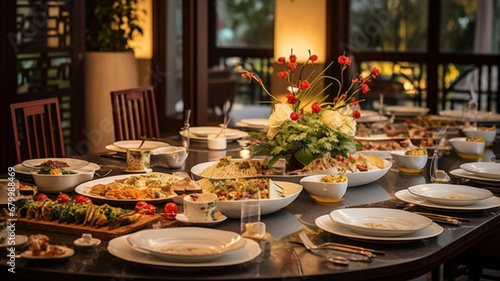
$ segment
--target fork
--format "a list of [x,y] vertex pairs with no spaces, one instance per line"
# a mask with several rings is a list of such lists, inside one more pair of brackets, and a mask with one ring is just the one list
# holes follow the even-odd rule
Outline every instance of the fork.
[[329,250],[327,249],[350,253],[362,255],[369,259],[375,257],[375,256],[372,252],[353,248],[344,246],[337,245],[333,243],[325,243],[318,245],[313,243],[309,238],[305,232],[298,233],[305,246],[309,245],[311,249],[316,250]]
[[353,257],[349,258],[350,259],[340,256],[330,256],[320,255],[315,252],[315,250],[327,250],[329,249],[334,250],[331,248],[319,247],[310,240],[305,232],[304,233],[303,231],[298,234],[302,241],[304,246],[309,250],[314,253],[328,261],[338,264],[344,265],[348,265],[349,264],[349,260],[358,261],[362,261],[366,262],[371,261],[369,257],[365,256],[362,257],[364,258],[357,258]]

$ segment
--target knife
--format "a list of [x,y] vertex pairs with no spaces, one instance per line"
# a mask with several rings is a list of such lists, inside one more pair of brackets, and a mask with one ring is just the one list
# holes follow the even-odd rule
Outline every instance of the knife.
[[449,219],[453,219],[459,221],[470,222],[470,219],[463,218],[451,216],[444,215],[431,213],[421,212],[413,212],[416,214],[422,215],[431,218],[431,217],[438,218],[447,220]]

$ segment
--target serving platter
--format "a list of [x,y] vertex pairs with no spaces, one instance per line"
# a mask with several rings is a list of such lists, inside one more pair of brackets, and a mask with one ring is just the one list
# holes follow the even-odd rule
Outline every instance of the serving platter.
[[435,204],[455,206],[465,206],[474,204],[480,201],[484,200],[493,196],[492,192],[486,189],[472,187],[468,186],[451,184],[436,184],[423,184],[409,187],[408,190],[412,195],[419,197]]
[[114,146],[126,152],[127,149],[136,149],[140,147],[142,149],[146,149],[153,150],[157,148],[168,146],[169,146],[169,144],[165,142],[157,141],[153,141],[145,140],[141,147],[142,140],[126,140],[122,141],[117,141],[113,143],[113,147]]
[[433,223],[429,226],[417,231],[407,234],[400,236],[391,237],[375,236],[362,234],[352,231],[348,228],[336,223],[332,220],[328,214],[316,218],[315,223],[319,228],[330,233],[342,236],[353,239],[365,240],[381,242],[399,243],[403,242],[407,242],[429,238],[437,236],[443,232],[443,228],[435,223]]
[[108,252],[117,258],[131,262],[152,266],[179,268],[184,268],[188,269],[193,268],[207,268],[222,267],[240,264],[253,260],[261,253],[261,249],[258,243],[250,239],[245,238],[246,242],[244,247],[229,254],[208,262],[190,263],[172,262],[163,260],[148,253],[140,252],[134,249],[128,242],[128,235],[124,235],[108,241]]
[[[348,172],[345,174],[348,179],[348,187],[358,186],[371,183],[379,179],[385,175],[389,170],[392,166],[392,162],[384,159],[384,168],[379,170],[375,170],[360,172],[354,172],[356,173]],[[202,175],[203,170],[219,162],[220,161],[209,161],[211,162],[206,162],[195,165],[191,168],[191,172],[197,179],[206,178],[213,180],[224,179],[229,179],[233,177],[224,177],[218,178],[210,177],[206,177]],[[238,178],[260,178],[258,177],[270,178],[274,180],[283,180],[292,178],[298,180],[306,176],[314,175],[313,174],[297,175],[289,175],[282,173],[283,174],[263,175],[242,176]],[[284,167],[277,167],[273,166],[273,168],[283,169],[284,172]],[[365,156],[371,153],[363,153]],[[240,159],[233,159],[236,160],[242,160]]]
[[[171,199],[177,196],[174,192],[171,196],[159,198],[151,199],[118,199],[108,198],[96,195],[90,193],[92,187],[96,185],[101,184],[105,185],[113,182],[116,180],[127,178],[134,176],[143,176],[146,174],[130,174],[126,175],[120,175],[102,178],[86,182],[79,185],[75,188],[75,192],[79,194],[90,198],[94,201],[103,202],[111,204],[134,204],[140,201],[145,201],[149,203],[156,204],[164,203],[173,200]],[[153,173],[162,175],[163,173]]]
[[500,198],[493,196],[483,200],[479,201],[474,204],[465,206],[457,206],[436,204],[428,201],[419,197],[413,195],[406,189],[395,192],[395,197],[405,202],[415,204],[424,207],[436,209],[442,209],[460,211],[473,211],[484,210],[493,208],[500,207]]
[[329,215],[334,222],[343,226],[357,233],[372,236],[382,236],[387,237],[396,236],[400,236],[412,233],[432,225],[432,221],[426,217],[409,212],[400,210],[384,208],[347,208],[345,209],[339,209],[332,211]]

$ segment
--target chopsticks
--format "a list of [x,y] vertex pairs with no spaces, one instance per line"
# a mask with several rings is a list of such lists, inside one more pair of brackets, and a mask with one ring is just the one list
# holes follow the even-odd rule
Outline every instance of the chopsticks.
[[446,224],[457,226],[461,226],[461,222],[463,221],[467,222],[471,220],[463,218],[457,217],[449,216],[437,214],[422,212],[415,212],[413,213],[418,214],[429,218],[433,220],[434,222]]

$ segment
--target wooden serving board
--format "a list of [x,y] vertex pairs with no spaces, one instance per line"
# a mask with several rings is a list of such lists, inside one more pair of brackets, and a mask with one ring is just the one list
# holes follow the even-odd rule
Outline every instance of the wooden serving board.
[[[16,227],[44,231],[48,231],[69,234],[80,236],[84,233],[90,233],[94,237],[102,239],[109,239],[135,231],[148,226],[160,220],[162,216],[158,215],[144,215],[139,221],[133,224],[121,226],[113,230],[109,230],[107,225],[99,228],[92,227],[87,225],[71,223],[59,223],[56,221],[46,221],[23,218],[19,218],[15,221]],[[10,217],[0,217],[0,220],[13,219]]]

